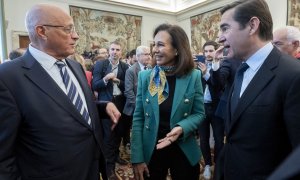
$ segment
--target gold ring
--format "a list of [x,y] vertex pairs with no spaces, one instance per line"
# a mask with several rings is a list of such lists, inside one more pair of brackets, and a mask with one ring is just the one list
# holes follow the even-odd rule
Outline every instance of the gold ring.
[[170,139],[167,140],[171,143],[169,144],[172,144],[172,140]]

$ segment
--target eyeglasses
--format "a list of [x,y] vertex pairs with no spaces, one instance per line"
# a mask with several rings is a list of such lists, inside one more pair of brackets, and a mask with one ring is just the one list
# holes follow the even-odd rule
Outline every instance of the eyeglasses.
[[143,55],[148,56],[152,55],[149,53],[140,53]]
[[43,26],[50,27],[58,28],[62,28],[64,32],[68,34],[71,34],[77,31],[75,29],[75,26],[72,25],[68,26],[55,25],[44,24],[39,26]]

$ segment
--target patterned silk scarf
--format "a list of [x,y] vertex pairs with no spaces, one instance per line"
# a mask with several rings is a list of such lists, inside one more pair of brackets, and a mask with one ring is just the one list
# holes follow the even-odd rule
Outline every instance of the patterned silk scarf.
[[170,72],[174,70],[176,68],[173,66],[155,66],[152,70],[150,77],[150,83],[148,89],[152,97],[158,94],[158,104],[160,104],[165,100],[168,98],[169,92],[169,87],[166,78],[165,70],[166,72]]

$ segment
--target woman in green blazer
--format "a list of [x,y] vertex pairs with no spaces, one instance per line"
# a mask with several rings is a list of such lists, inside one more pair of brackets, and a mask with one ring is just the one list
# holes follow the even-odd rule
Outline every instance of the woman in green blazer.
[[151,70],[143,71],[139,73],[138,82],[138,87],[136,101],[136,108],[133,117],[132,133],[131,152],[131,161],[133,165],[135,177],[137,179],[142,179],[165,180],[169,169],[173,180],[180,179],[198,180],[200,171],[199,162],[201,155],[199,146],[196,141],[195,132],[204,118],[203,95],[200,71],[194,69],[194,64],[187,36],[183,29],[176,25],[162,24],[157,27],[154,32],[153,53],[153,57],[156,62],[156,66]]

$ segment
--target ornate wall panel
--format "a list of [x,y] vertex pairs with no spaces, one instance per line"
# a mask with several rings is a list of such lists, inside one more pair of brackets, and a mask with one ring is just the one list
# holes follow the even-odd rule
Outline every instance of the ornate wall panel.
[[202,51],[202,46],[206,41],[211,40],[216,41],[217,39],[218,34],[219,30],[219,25],[221,18],[220,12],[219,14],[220,9],[216,9],[216,10],[211,11],[198,15],[194,16],[190,18],[191,24],[191,41],[192,49],[195,53],[199,53],[197,52]]
[[70,6],[70,13],[74,20],[75,28],[80,37],[76,48],[77,52],[82,53],[86,50],[86,51],[90,51],[92,47],[98,46],[103,47],[109,47],[111,41],[118,40],[122,43],[123,47],[123,54],[130,50],[134,49],[141,44],[141,29],[142,17],[133,15],[123,14],[91,9],[85,8],[80,7]]

